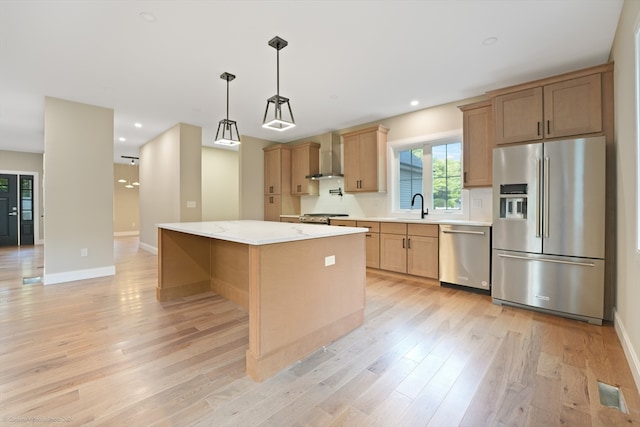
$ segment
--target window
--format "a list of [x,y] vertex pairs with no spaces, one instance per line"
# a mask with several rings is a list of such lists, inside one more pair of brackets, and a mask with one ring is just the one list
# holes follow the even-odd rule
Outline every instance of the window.
[[[425,207],[435,213],[460,212],[462,208],[462,182],[461,141],[425,144],[420,147],[397,151],[399,186],[397,206],[402,210],[411,209],[411,200],[414,194],[422,193],[425,198]],[[413,209],[420,209],[417,204]],[[426,172],[423,170],[426,165]]]

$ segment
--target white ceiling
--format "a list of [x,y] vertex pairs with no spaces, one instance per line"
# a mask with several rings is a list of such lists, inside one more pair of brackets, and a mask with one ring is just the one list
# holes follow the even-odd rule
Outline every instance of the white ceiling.
[[[0,0],[0,150],[43,152],[43,108],[45,95],[115,109],[115,161],[122,155],[137,155],[139,146],[180,121],[203,127],[203,144],[210,145],[226,108],[226,83],[219,75],[227,71],[238,77],[230,83],[230,119],[237,121],[241,135],[286,142],[449,102],[480,95],[492,89],[607,62],[624,0],[326,0],[144,1],[122,0],[65,1]],[[276,93],[276,51],[266,43],[277,34],[290,44],[280,52],[280,94],[290,98],[297,127],[283,133],[261,128],[267,98]],[[143,11],[156,17],[152,24],[141,17]],[[498,42],[484,46],[483,40],[495,36]],[[415,107],[409,105],[414,98],[421,103]],[[135,121],[144,127],[134,128]]]

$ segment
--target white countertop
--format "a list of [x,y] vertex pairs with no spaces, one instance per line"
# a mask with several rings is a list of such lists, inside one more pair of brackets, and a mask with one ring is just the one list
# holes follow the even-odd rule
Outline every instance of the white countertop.
[[321,225],[249,220],[238,220],[234,221],[219,221],[158,224],[156,227],[170,230],[217,239],[253,245],[264,245],[268,244],[336,236],[369,232],[367,228],[347,227],[340,227]]
[[463,225],[474,226],[492,226],[492,222],[488,221],[477,221],[457,219],[434,219],[426,217],[425,219],[415,218],[387,217],[360,217],[350,216],[348,217],[336,217],[333,219],[340,220],[365,221],[380,222],[412,223],[423,224]]

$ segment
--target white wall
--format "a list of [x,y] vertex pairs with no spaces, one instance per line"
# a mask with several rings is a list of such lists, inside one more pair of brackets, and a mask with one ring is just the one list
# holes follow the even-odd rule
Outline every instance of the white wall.
[[227,220],[234,220],[239,219],[239,152],[231,150],[203,147],[202,152],[202,221]]
[[[473,98],[466,100],[460,101],[384,119],[352,128],[339,130],[340,135],[356,129],[380,124],[388,128],[388,143],[392,145],[397,142],[410,140],[417,143],[421,138],[427,139],[434,135],[452,134],[457,132],[462,136],[462,112],[456,107],[476,101],[482,98]],[[381,217],[396,216],[392,211],[392,201],[394,184],[391,169],[393,165],[393,156],[388,149],[387,193],[346,194],[342,197],[329,195],[329,189],[344,188],[344,183],[342,179],[333,179],[320,181],[320,196],[301,196],[301,213],[346,213],[352,216]],[[467,210],[464,216],[456,218],[480,221],[491,221],[491,188],[480,188],[471,190],[463,190],[463,197],[467,206]],[[296,141],[294,142],[312,141],[323,143],[323,134],[318,136]]]
[[[44,188],[45,218],[47,234],[44,250],[44,283],[48,284],[115,274],[113,244],[113,110],[54,98],[46,97],[44,116]],[[86,256],[81,255],[82,249],[86,249]]]
[[635,98],[637,93],[634,45],[634,29],[640,27],[640,0],[625,0],[611,54],[611,60],[615,62],[614,76],[615,98],[615,117],[617,205],[617,249],[616,267],[617,287],[615,317],[616,327],[633,372],[637,388],[640,390],[640,255],[636,249],[637,223],[637,197],[638,191],[636,177],[638,167],[637,158],[637,111]]
[[180,123],[164,132],[141,147],[139,168],[140,178],[139,200],[140,210],[140,244],[143,248],[153,251],[157,250],[157,224],[193,221],[200,221],[202,213],[201,206],[201,156],[202,152],[201,141],[201,128]]

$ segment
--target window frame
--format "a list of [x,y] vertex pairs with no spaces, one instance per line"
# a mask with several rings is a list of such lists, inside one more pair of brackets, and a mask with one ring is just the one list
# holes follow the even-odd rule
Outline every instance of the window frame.
[[428,147],[428,153],[423,153],[423,164],[428,173],[423,173],[423,195],[425,199],[425,206],[429,207],[429,218],[434,220],[455,217],[459,220],[469,216],[469,203],[468,192],[463,185],[461,197],[461,210],[431,210],[433,197],[432,190],[431,146],[442,145],[457,142],[461,143],[461,183],[464,169],[463,159],[464,149],[462,129],[452,131],[420,136],[401,140],[392,141],[388,142],[388,155],[390,160],[389,171],[389,190],[390,194],[389,201],[389,211],[392,216],[402,218],[411,218],[419,216],[419,209],[400,209],[399,152],[411,149]]

